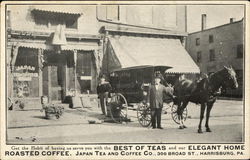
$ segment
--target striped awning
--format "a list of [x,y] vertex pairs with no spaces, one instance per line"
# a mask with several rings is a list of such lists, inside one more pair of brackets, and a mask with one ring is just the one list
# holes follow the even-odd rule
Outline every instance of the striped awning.
[[18,42],[16,45],[16,46],[28,48],[41,49],[48,50],[52,50],[53,48],[53,46],[42,43],[36,43],[22,42]]
[[[68,45],[63,45],[61,46],[61,50],[76,50],[91,51],[98,50],[98,45],[94,45],[78,44],[66,44]],[[42,43],[35,43],[23,42],[19,42],[13,45],[16,45],[14,46],[29,48],[40,49],[49,50],[53,50],[54,48],[54,46],[52,45],[50,45]]]
[[98,49],[97,46],[93,46],[81,45],[77,44],[79,45],[65,45],[61,46],[61,49],[64,50],[78,50],[89,51],[93,51]]
[[110,64],[111,62],[110,60],[109,64],[113,67],[109,70],[116,70],[115,66],[116,67],[121,68],[125,68],[143,66],[147,65],[152,66],[162,66],[173,67],[165,71],[172,73],[199,73],[200,71],[199,67],[194,62],[191,57],[182,45],[179,39],[169,38],[160,38],[125,36],[115,36],[109,38],[112,50],[111,54],[112,54],[114,64]]
[[77,15],[79,16],[83,14],[81,10],[79,8],[79,12],[75,7],[73,11],[72,8],[66,5],[67,6],[63,5],[36,5],[31,8],[33,8],[32,11],[47,12],[53,13],[64,14]]

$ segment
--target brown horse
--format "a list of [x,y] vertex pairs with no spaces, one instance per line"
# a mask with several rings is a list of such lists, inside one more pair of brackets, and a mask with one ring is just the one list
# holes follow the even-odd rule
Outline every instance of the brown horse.
[[185,79],[179,80],[174,86],[174,94],[177,98],[175,102],[178,107],[177,111],[178,117],[180,121],[180,125],[179,128],[182,129],[187,127],[183,124],[183,119],[182,115],[183,111],[186,107],[189,102],[192,102],[197,104],[201,104],[200,117],[200,122],[198,128],[198,133],[202,133],[202,129],[201,127],[205,109],[207,108],[206,117],[206,121],[205,125],[207,133],[212,131],[209,127],[209,122],[210,112],[216,100],[216,98],[218,91],[221,87],[228,88],[234,88],[234,89],[238,88],[238,85],[235,72],[232,67],[227,67],[223,66],[225,67],[221,70],[214,73],[208,77],[203,78],[200,82],[193,81]]

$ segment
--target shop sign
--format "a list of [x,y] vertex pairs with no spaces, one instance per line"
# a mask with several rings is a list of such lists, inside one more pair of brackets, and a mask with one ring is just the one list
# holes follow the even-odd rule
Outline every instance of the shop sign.
[[38,77],[38,73],[13,73],[13,76],[16,77]]
[[33,66],[29,66],[26,65],[22,66],[18,66],[16,67],[16,71],[24,70],[29,71],[35,71],[35,67]]
[[93,78],[90,76],[81,76],[80,79],[83,80],[91,80]]
[[17,77],[17,80],[20,81],[31,81],[32,79],[32,77]]

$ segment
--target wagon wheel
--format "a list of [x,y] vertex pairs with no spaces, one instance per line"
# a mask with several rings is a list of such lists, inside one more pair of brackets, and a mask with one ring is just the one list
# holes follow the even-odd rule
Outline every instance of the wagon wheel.
[[138,120],[141,125],[141,126],[146,127],[148,127],[151,123],[151,111],[150,107],[147,107],[149,106],[143,104],[139,104],[137,110],[137,116]]
[[[172,119],[173,119],[175,123],[179,124],[179,121],[177,111],[178,106],[174,104],[173,104],[171,108],[171,113]],[[185,108],[182,114],[184,122],[186,120],[188,112],[187,113],[187,108]]]
[[109,104],[110,106],[109,112],[110,110],[110,115],[113,121],[117,123],[122,123],[124,121],[126,122],[130,120],[128,119],[127,114],[128,106],[126,98],[121,94],[119,93],[117,93],[111,97],[111,100]]

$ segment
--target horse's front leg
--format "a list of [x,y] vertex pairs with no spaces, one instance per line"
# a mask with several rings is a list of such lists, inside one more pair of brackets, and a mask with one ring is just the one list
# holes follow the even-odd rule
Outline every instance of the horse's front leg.
[[184,125],[183,114],[184,110],[187,106],[189,102],[190,101],[186,101],[185,102],[184,101],[182,105],[181,109],[182,107],[181,118],[182,124],[182,128],[188,128]]
[[183,120],[182,116],[183,108],[182,110],[182,105],[178,105],[177,112],[177,114],[179,122],[179,129],[183,129],[183,121],[182,118]]
[[203,133],[202,130],[202,121],[204,117],[204,113],[206,106],[206,104],[204,103],[201,104],[200,117],[200,122],[198,128],[198,133]]
[[179,125],[179,129],[183,129],[187,127],[184,125],[183,116],[183,112],[186,107],[188,103],[188,101],[186,101],[181,104],[183,105],[178,106],[177,115],[178,113]]
[[209,127],[209,122],[210,112],[213,106],[213,103],[208,103],[207,106],[206,121],[205,125],[206,129],[206,132],[211,132],[211,129]]

